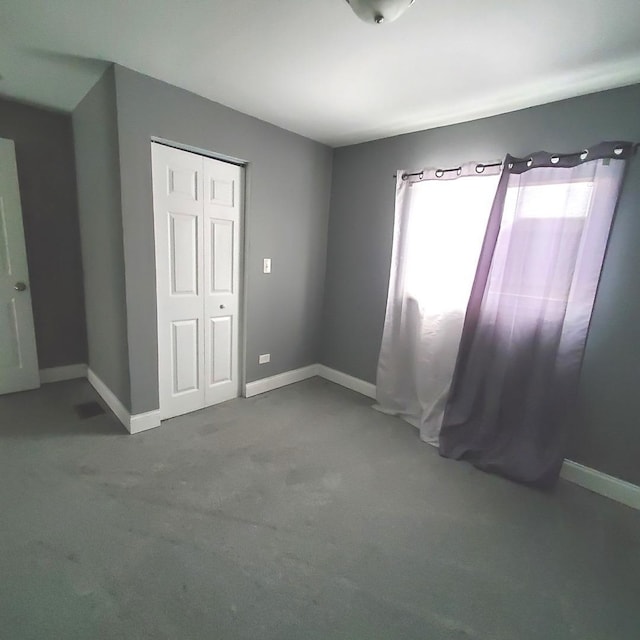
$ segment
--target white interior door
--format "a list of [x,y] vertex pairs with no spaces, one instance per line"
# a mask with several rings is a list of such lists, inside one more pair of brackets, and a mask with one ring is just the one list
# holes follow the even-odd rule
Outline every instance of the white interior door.
[[240,239],[240,217],[241,167],[209,158],[203,158],[204,178],[204,261],[205,265],[204,278],[205,290],[204,307],[205,329],[205,405],[207,406],[239,396],[238,356]]
[[160,412],[163,420],[239,396],[238,359],[238,341],[240,218],[241,168],[191,153],[154,143],[152,147],[153,161],[154,222],[155,228],[158,312]]
[[0,138],[0,394],[35,388],[40,386],[31,298],[30,293],[26,252],[14,146],[13,141]]

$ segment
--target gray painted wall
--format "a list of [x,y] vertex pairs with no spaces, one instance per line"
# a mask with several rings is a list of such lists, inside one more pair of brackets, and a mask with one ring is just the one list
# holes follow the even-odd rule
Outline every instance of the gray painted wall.
[[[245,233],[247,260],[247,380],[251,381],[314,363],[319,360],[332,152],[327,147],[167,84],[116,65],[118,125],[128,313],[129,357],[132,409],[135,414],[158,408],[156,304],[150,139],[156,137],[248,161]],[[262,275],[262,257],[273,258],[272,274]],[[260,353],[271,353],[271,364],[257,365]]]
[[77,171],[78,196],[86,310],[89,366],[127,408],[131,409],[127,338],[127,316],[126,312],[122,215],[120,196],[120,177],[114,70],[111,66],[76,108],[72,115]]
[[15,144],[28,262],[38,356],[40,369],[86,362],[86,343],[76,184],[71,118],[67,115],[0,98],[0,137],[14,140]]
[[[608,138],[640,141],[640,84],[568,100],[467,123],[337,149],[334,154],[331,208],[328,246],[322,363],[373,383],[382,333],[391,254],[394,195],[393,173],[399,169],[413,170],[426,166],[457,166],[461,161],[501,159],[507,152],[520,156],[539,149],[570,152]],[[640,158],[635,158],[629,171],[611,237],[591,327],[581,383],[581,396],[570,455],[572,459],[640,485],[640,394],[636,388],[640,362]]]

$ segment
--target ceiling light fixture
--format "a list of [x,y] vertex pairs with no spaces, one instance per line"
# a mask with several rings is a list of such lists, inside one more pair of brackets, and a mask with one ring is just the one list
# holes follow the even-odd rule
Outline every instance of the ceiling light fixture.
[[362,20],[371,24],[381,24],[394,21],[402,15],[414,2],[414,0],[346,0],[356,15]]

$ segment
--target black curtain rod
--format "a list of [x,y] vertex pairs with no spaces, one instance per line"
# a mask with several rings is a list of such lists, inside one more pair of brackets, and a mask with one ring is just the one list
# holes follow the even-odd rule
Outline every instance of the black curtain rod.
[[[487,163],[489,164],[478,163],[476,166],[476,172],[481,173],[483,172],[485,168],[489,168],[503,165],[502,162],[497,162],[495,163]],[[435,173],[437,177],[439,177],[448,172],[458,172],[462,170],[461,166],[451,168],[443,169],[437,169]],[[404,181],[410,177],[419,176],[424,176],[424,171],[418,171],[420,172],[407,173],[401,174]]]

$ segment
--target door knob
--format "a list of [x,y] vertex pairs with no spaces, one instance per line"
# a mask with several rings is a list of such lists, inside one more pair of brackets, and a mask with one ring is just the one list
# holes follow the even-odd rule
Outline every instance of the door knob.
[[14,289],[17,291],[22,292],[26,290],[27,289],[27,285],[23,282],[16,282],[14,286]]
[[224,304],[220,304],[220,309],[224,309],[225,307],[225,305]]

